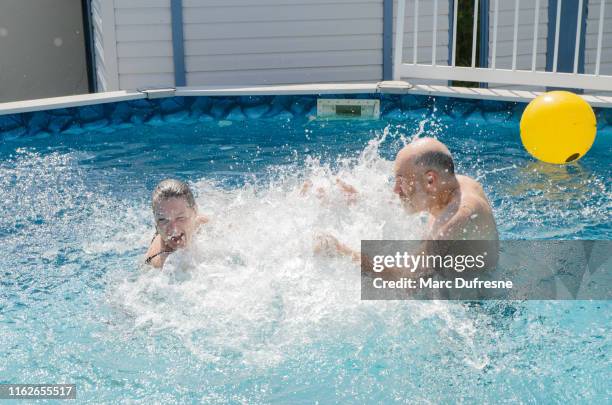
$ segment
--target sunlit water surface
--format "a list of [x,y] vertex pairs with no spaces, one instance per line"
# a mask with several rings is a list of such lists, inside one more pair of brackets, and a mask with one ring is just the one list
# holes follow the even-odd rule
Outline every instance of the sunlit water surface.
[[[357,249],[361,239],[406,239],[419,237],[425,218],[405,216],[392,192],[392,160],[396,151],[412,137],[432,135],[447,143],[456,158],[457,170],[481,181],[493,205],[502,239],[609,239],[612,231],[611,134],[601,134],[589,155],[574,164],[561,167],[537,163],[522,150],[517,130],[458,121],[447,125],[432,118],[401,122],[337,122],[265,120],[133,127],[106,134],[50,137],[40,136],[5,141],[0,146],[0,284],[0,383],[76,383],[80,402],[95,403],[118,401],[240,403],[321,403],[498,401],[603,403],[610,400],[610,303],[602,301],[548,301],[474,304],[454,302],[360,301],[359,268],[347,260],[313,256],[313,239],[317,232],[330,232]],[[153,233],[150,194],[156,182],[168,176],[188,180],[195,191],[201,211],[212,218],[197,237],[192,249],[170,257],[163,272],[145,270],[141,263]],[[360,190],[358,202],[349,205],[330,179],[337,175]],[[324,199],[299,193],[306,179],[327,192]]]

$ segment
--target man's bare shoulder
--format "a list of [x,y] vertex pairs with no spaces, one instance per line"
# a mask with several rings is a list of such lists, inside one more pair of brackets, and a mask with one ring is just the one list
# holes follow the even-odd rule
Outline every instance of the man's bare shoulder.
[[487,239],[494,236],[495,232],[495,223],[491,207],[488,201],[481,185],[475,180],[467,176],[457,176],[460,187],[460,192],[449,206],[445,214],[439,217],[432,227],[432,237],[435,239]]
[[491,210],[490,204],[482,186],[479,182],[467,176],[460,175],[462,176],[457,176],[460,186],[461,194],[461,207],[475,213],[484,212],[482,211],[490,212]]
[[[460,206],[452,221],[457,225],[461,225],[461,233],[467,233],[468,238],[497,239],[497,230],[493,213],[492,208],[481,184],[477,181],[467,176],[457,176],[460,184],[461,192],[461,199]],[[455,230],[460,227],[454,226]]]
[[486,199],[486,195],[482,186],[478,181],[468,176],[462,175],[457,175],[456,177],[459,183],[462,193],[463,193],[469,196],[474,194]]

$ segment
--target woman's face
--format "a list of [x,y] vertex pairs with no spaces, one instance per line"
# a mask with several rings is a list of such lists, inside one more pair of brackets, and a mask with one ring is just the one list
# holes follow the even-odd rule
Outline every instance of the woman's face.
[[186,247],[191,240],[192,236],[196,229],[197,225],[197,214],[195,209],[188,206],[187,202],[182,198],[169,198],[158,203],[154,208],[154,213],[157,230],[165,244],[169,248],[173,250]]

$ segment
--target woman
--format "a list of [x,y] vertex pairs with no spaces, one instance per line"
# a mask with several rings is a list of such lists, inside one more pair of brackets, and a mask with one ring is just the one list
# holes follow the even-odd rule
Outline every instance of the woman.
[[156,228],[156,233],[146,255],[145,263],[157,268],[162,268],[167,257],[173,252],[189,245],[194,234],[201,224],[208,222],[206,217],[198,215],[198,209],[192,192],[186,183],[173,179],[167,179],[160,182],[156,187],[152,195],[152,206]]

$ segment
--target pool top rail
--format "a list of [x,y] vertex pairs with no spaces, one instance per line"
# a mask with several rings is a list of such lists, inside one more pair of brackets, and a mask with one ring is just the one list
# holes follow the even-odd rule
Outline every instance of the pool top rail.
[[[502,101],[517,102],[528,102],[543,92],[533,92],[535,91],[457,87],[453,87],[421,84],[413,86],[406,82],[389,82],[322,84],[294,85],[251,86],[215,87],[211,86],[201,87],[184,87],[164,89],[144,89],[132,91],[118,91],[20,101],[4,103],[0,103],[0,115],[29,112],[133,100],[177,96],[183,97],[198,96],[245,96],[268,95],[309,95],[342,94],[406,94]],[[594,107],[612,108],[612,96],[596,95],[580,95]]]

